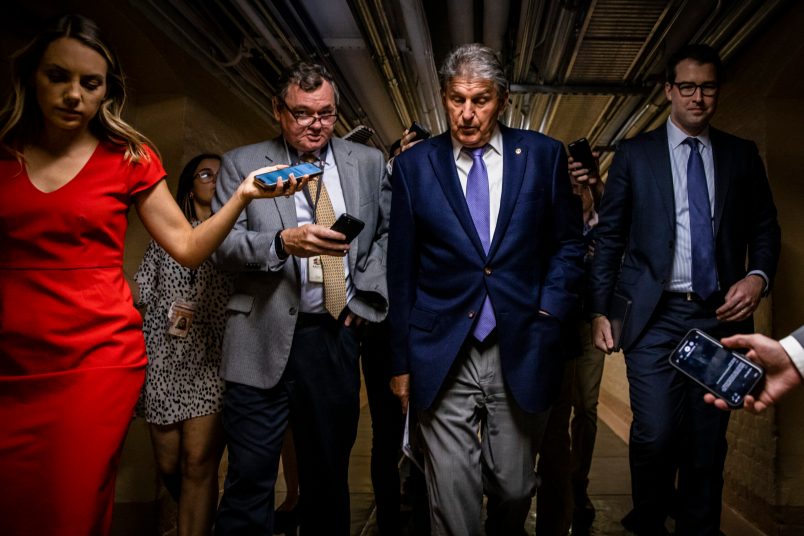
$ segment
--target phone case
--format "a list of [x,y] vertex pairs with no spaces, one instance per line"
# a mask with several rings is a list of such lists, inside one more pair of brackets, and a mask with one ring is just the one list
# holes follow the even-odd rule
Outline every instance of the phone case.
[[419,122],[414,121],[408,130],[410,132],[415,132],[416,136],[411,141],[428,139],[431,135],[430,131],[425,127],[418,123]]
[[361,232],[364,226],[364,222],[348,214],[342,214],[338,219],[331,227],[332,230],[343,233],[346,237],[346,242],[349,243]]
[[256,175],[254,179],[265,185],[272,186],[276,184],[280,177],[286,184],[291,173],[298,179],[306,175],[310,175],[312,177],[323,174],[323,170],[314,164],[305,162],[297,165],[281,169],[266,173]]
[[590,144],[586,138],[581,138],[567,145],[570,154],[575,161],[582,163],[583,167],[588,170],[592,174],[597,174],[597,165],[591,150]]
[[[757,365],[741,354],[725,348],[718,341],[701,330],[692,329],[684,337],[668,358],[671,365],[716,396],[722,399],[730,406],[734,408],[742,407],[745,395],[750,394],[764,376],[764,371]],[[703,366],[699,363],[692,363],[693,359],[692,354],[696,349],[691,350],[686,361],[680,357],[686,346],[693,342],[702,347],[699,341],[705,341],[711,351],[713,347],[717,353],[706,356],[710,359]],[[724,351],[730,360],[723,362],[723,367],[711,367],[711,361],[716,358],[719,351]],[[747,375],[738,366],[733,367],[733,362],[740,362],[753,378],[740,378]],[[738,381],[740,389],[729,389]],[[717,390],[722,381],[723,387]]]

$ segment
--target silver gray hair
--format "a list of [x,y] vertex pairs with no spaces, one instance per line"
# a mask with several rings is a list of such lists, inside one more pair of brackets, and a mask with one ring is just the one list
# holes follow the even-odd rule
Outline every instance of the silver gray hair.
[[451,80],[458,77],[473,79],[491,80],[494,84],[499,98],[503,98],[508,92],[509,84],[502,65],[497,53],[489,47],[478,43],[459,45],[448,54],[441,67],[439,74],[442,91],[446,91],[448,85]]

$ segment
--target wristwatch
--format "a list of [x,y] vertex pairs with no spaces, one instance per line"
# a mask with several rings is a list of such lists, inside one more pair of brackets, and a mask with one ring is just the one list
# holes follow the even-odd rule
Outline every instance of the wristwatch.
[[276,233],[274,243],[274,247],[277,255],[280,260],[286,260],[289,256],[285,249],[284,241],[281,236],[282,229]]

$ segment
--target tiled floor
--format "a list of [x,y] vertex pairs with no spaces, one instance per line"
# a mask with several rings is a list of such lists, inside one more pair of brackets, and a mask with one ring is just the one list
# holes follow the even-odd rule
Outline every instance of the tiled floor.
[[[627,534],[620,524],[620,520],[631,507],[627,445],[604,424],[600,421],[595,453],[590,476],[590,495],[597,511],[596,517],[591,534],[598,536],[611,536]],[[352,452],[350,471],[352,530],[352,536],[374,536],[378,534],[375,526],[373,508],[373,496],[369,473],[371,434],[371,428],[368,407],[364,404],[362,408],[357,440]],[[532,509],[527,524],[527,534],[533,534],[535,521],[535,513]],[[281,477],[278,490],[277,504],[281,503],[284,490]]]

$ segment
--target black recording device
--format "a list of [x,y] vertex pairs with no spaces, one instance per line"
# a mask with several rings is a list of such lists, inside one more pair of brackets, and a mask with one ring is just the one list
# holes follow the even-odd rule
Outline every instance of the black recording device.
[[363,221],[348,214],[344,213],[334,223],[331,227],[332,230],[342,233],[346,236],[345,243],[350,243],[362,230],[365,225]]
[[670,364],[734,408],[742,407],[745,396],[751,393],[763,377],[764,373],[760,367],[742,355],[724,347],[716,340],[700,330],[691,329],[669,357]]
[[589,142],[586,138],[581,138],[567,145],[571,157],[577,162],[581,163],[583,169],[587,169],[589,175],[598,175],[598,168],[596,160],[593,155]]
[[409,128],[407,132],[415,132],[415,136],[410,140],[410,142],[427,139],[431,136],[431,132],[425,127],[416,121],[415,120]]

